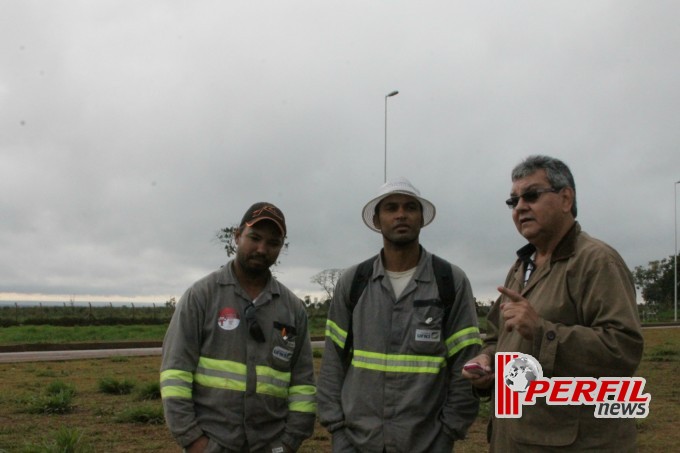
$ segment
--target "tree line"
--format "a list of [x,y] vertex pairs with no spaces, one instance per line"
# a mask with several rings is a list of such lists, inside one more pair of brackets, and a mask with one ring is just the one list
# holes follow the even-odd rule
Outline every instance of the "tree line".
[[[675,263],[672,255],[667,258],[651,261],[646,266],[636,266],[632,271],[635,285],[645,302],[644,307],[640,307],[646,318],[651,314],[655,318],[663,319],[670,318],[674,309],[674,287],[675,279],[674,275]],[[311,277],[311,282],[319,285],[325,293],[326,302],[331,300],[338,280],[345,269],[331,268],[323,270]],[[234,234],[238,229],[238,225],[221,229],[215,236],[223,245],[228,257],[236,253],[236,245],[234,239]],[[485,315],[488,310],[488,304],[476,301],[478,314]],[[680,281],[680,273],[678,273],[678,281]],[[285,248],[289,247],[287,242]]]

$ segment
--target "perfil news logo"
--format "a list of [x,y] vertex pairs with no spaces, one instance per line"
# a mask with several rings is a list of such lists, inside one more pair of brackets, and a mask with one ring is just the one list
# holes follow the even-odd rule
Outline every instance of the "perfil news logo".
[[544,378],[540,363],[532,355],[517,353],[496,353],[495,359],[496,363],[495,416],[499,418],[521,418],[523,405],[535,405],[537,397],[544,397],[547,405],[594,405],[594,418],[645,418],[648,414],[652,395],[643,393],[646,380],[640,377],[627,378],[623,377],[614,377],[592,378],[588,377],[556,378]]

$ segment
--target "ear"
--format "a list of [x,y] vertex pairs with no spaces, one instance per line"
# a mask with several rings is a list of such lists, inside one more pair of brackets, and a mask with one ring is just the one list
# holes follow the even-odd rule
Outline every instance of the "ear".
[[571,213],[571,211],[574,201],[575,194],[573,189],[569,187],[562,188],[561,196],[562,202],[562,208],[563,212],[567,213]]
[[379,231],[380,229],[380,225],[379,216],[376,214],[374,214],[373,219],[373,224]]

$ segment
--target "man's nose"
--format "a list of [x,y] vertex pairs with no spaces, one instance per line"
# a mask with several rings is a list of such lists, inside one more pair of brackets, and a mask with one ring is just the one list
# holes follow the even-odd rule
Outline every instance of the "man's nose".
[[260,241],[257,245],[257,252],[261,254],[267,254],[270,248],[266,241]]
[[529,203],[526,201],[525,201],[523,197],[519,197],[518,202],[515,208],[513,208],[517,211],[524,211],[529,208]]

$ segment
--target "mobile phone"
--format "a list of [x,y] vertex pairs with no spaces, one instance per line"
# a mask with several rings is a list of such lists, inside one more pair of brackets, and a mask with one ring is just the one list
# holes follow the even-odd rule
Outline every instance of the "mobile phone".
[[463,370],[476,375],[481,376],[487,375],[489,373],[478,363],[474,362],[470,362],[466,364],[465,364],[463,368]]

